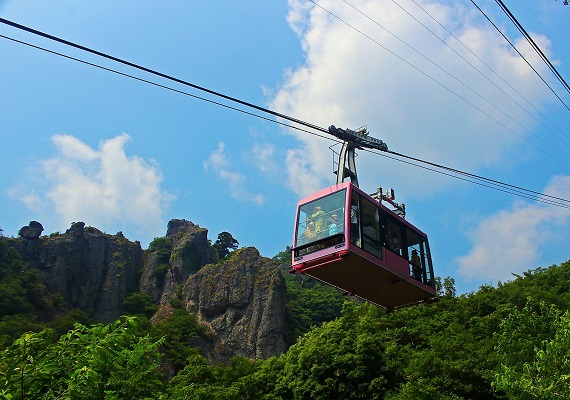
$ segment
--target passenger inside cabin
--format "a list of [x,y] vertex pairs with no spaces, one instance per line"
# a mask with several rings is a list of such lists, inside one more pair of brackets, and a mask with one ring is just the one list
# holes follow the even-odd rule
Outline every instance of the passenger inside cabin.
[[338,233],[338,218],[336,214],[333,214],[330,219],[329,228],[329,236],[331,236],[337,233]]
[[308,243],[315,240],[317,236],[316,232],[315,231],[315,221],[311,221],[307,223],[306,228],[301,235],[301,243],[303,244]]
[[412,267],[412,277],[418,281],[422,281],[422,275],[421,260],[418,254],[417,250],[413,249],[412,252],[410,263]]
[[400,243],[399,236],[395,229],[391,229],[391,227],[389,227],[389,233],[388,231],[389,239],[389,246],[392,251],[399,253],[400,249]]
[[322,236],[326,228],[326,223],[325,212],[323,211],[321,206],[316,206],[314,209],[313,214],[310,216],[311,220],[315,222],[315,233],[320,237]]
[[356,206],[352,206],[351,211],[351,242],[356,245],[360,247],[361,246],[360,235],[360,230],[358,220],[358,210]]

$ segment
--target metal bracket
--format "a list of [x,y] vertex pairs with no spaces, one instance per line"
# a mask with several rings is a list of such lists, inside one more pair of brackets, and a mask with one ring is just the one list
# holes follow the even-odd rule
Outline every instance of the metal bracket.
[[358,181],[355,163],[355,147],[351,142],[344,141],[339,156],[338,168],[336,172],[337,178],[337,184],[342,184],[346,178],[350,178],[352,184],[358,187]]

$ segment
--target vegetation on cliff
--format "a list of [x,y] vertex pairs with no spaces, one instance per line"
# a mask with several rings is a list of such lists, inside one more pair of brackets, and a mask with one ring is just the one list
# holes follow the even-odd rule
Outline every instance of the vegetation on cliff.
[[[223,363],[213,365],[197,346],[212,339],[212,331],[203,327],[196,314],[187,311],[193,296],[181,290],[160,308],[161,318],[150,321],[158,306],[146,292],[132,292],[124,299],[122,313],[131,315],[106,325],[92,323],[86,314],[78,310],[66,312],[61,297],[47,293],[33,269],[28,270],[17,251],[0,240],[0,303],[0,337],[3,347],[0,357],[0,399],[104,398],[115,399],[153,398],[160,399],[305,399],[356,398],[397,400],[412,399],[565,399],[570,391],[570,262],[526,272],[507,283],[482,286],[477,292],[456,296],[452,278],[441,279],[438,288],[442,297],[438,303],[407,308],[388,314],[374,306],[349,300],[332,289],[301,277],[285,274],[287,297],[281,314],[285,321],[285,338],[290,347],[278,356],[254,360],[236,356]],[[233,281],[250,280],[264,288],[272,274],[258,272],[265,262],[253,248],[245,248],[193,275],[195,282],[206,281],[210,270],[219,274],[212,284],[220,283],[225,288]],[[216,291],[209,294],[216,304],[200,318],[231,324],[226,318],[242,318],[243,311],[226,300],[233,296],[245,306],[246,293],[241,286],[223,296]],[[286,270],[289,254],[286,250],[273,258]],[[239,266],[251,269],[251,274],[240,278]],[[234,307],[231,313],[222,314],[227,307]],[[271,300],[260,295],[261,303]],[[76,319],[82,323],[71,326]]]

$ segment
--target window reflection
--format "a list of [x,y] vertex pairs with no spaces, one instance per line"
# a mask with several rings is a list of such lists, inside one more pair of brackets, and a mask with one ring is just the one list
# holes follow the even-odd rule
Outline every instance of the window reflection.
[[306,204],[300,206],[298,219],[296,247],[306,245],[335,235],[344,234],[344,211],[346,191],[345,189]]

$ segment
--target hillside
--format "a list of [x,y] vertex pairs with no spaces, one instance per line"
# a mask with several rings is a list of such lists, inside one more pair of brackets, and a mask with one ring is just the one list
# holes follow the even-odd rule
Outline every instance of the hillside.
[[[2,238],[3,244],[16,251],[27,271],[35,280],[33,294],[43,306],[34,311],[26,304],[28,320],[47,323],[67,316],[80,313],[80,322],[88,321],[110,323],[131,310],[136,314],[141,310],[134,303],[143,299],[149,312],[142,312],[156,324],[168,319],[176,308],[181,308],[195,316],[197,323],[205,330],[202,339],[196,343],[212,362],[227,362],[232,356],[239,355],[254,359],[280,355],[285,349],[284,318],[286,287],[275,261],[261,256],[255,248],[238,249],[220,260],[216,247],[209,243],[207,230],[185,220],[171,220],[168,225],[166,237],[154,239],[148,250],[141,249],[140,243],[128,241],[121,233],[112,236],[81,222],[74,223],[66,232],[40,236],[43,229],[38,221],[20,229],[20,238]],[[13,318],[25,318],[25,314],[6,312],[0,317]],[[32,328],[28,323],[20,333]]]
[[[80,392],[87,398],[236,399],[332,399],[565,399],[570,391],[570,262],[530,271],[496,287],[484,285],[476,292],[456,297],[449,278],[440,302],[412,307],[389,314],[374,306],[346,300],[338,316],[339,295],[327,288],[280,274],[277,261],[286,261],[286,251],[269,261],[252,248],[239,249],[219,261],[201,228],[187,221],[173,220],[164,240],[156,240],[149,250],[143,251],[140,290],[127,295],[122,308],[137,319],[124,317],[110,324],[89,326],[85,321],[61,337],[63,321],[52,326],[56,331],[24,335],[5,350],[0,359],[0,372],[6,379],[0,393],[25,394],[27,398],[51,398],[46,393]],[[53,322],[62,317],[65,300],[47,292],[37,297],[40,280],[31,267],[25,267],[20,254],[53,254],[40,249],[53,238],[35,246],[25,240],[4,238],[0,243],[2,282],[0,334],[7,338],[22,315],[50,315]],[[51,361],[55,356],[69,363],[55,366]],[[196,252],[202,242],[208,244],[208,250]],[[109,352],[89,352],[102,346]],[[86,386],[77,377],[84,377],[91,385]],[[74,314],[85,319],[94,315]],[[21,297],[9,296],[19,290]],[[86,349],[78,355],[74,348]]]

